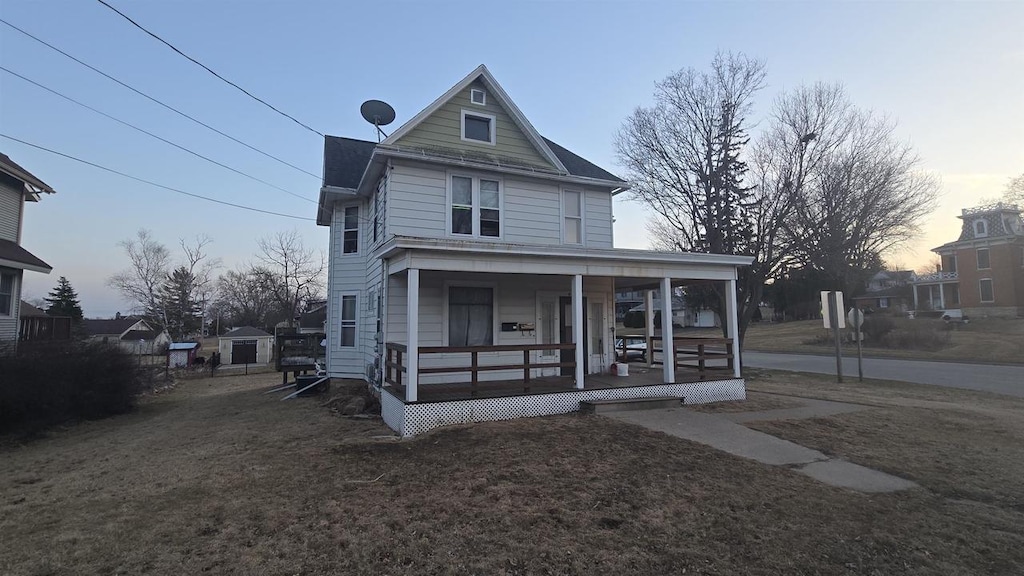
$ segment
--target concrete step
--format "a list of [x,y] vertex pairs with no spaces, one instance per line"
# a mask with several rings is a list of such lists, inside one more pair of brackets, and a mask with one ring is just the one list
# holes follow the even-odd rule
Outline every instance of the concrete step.
[[580,412],[586,414],[599,414],[603,413],[670,408],[676,408],[681,406],[684,398],[678,397],[651,397],[647,398],[580,401]]

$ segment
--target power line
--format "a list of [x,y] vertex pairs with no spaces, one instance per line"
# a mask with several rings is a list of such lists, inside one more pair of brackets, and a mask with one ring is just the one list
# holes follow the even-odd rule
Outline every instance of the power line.
[[245,210],[271,215],[306,221],[313,221],[313,219],[304,217],[275,212],[232,203],[170,187],[155,182],[131,175],[82,159],[13,137],[6,134],[0,133],[0,137],[43,151],[81,163],[127,178],[177,193],[215,203]]
[[322,177],[257,148],[230,135],[141,91],[81,60],[59,48],[0,18],[1,23],[59,53],[120,85],[177,114],[239,144],[289,167],[318,179]]
[[147,34],[165,45],[186,59],[201,67],[214,76],[245,94],[251,98],[306,129],[324,138],[324,134],[314,129],[290,115],[282,111],[231,81],[227,79],[194,58],[186,54],[176,47],[154,33],[150,31],[125,14],[105,1],[106,0],[96,0],[100,3],[116,13],[136,27]]
[[0,70],[78,105],[90,110],[107,118],[145,134],[204,160],[235,173],[253,180],[308,202],[317,203],[310,199],[224,164],[146,130],[101,111],[30,79],[1,65]]

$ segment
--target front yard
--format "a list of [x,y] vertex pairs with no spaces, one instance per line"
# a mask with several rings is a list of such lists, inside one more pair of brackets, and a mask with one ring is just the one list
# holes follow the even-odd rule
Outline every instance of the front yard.
[[188,381],[172,392],[146,400],[135,414],[74,426],[22,444],[8,437],[0,448],[0,573],[16,575],[71,574],[943,574],[1007,574],[1024,572],[1023,401],[967,392],[898,385],[827,387],[827,377],[762,373],[751,382],[754,409],[783,406],[787,401],[775,393],[801,393],[882,406],[862,412],[813,421],[757,424],[764,430],[912,479],[924,487],[903,493],[868,495],[830,487],[785,469],[763,465],[602,417],[563,416],[449,428],[409,441],[397,441],[378,420],[350,420],[335,415],[313,398],[286,402],[259,393],[280,381],[275,373]]

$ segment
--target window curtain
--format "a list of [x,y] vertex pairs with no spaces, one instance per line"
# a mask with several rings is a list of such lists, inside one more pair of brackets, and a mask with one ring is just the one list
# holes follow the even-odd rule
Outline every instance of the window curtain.
[[493,345],[493,289],[485,287],[449,287],[449,346],[474,346]]

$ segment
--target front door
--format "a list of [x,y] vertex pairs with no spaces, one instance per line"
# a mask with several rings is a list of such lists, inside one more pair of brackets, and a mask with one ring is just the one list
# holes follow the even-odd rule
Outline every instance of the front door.
[[[559,343],[573,343],[573,330],[572,326],[573,310],[571,297],[563,297],[559,297],[559,305],[560,309],[559,320]],[[584,320],[583,332],[584,336],[582,345],[584,346],[584,373],[588,373],[587,328],[586,309],[587,311],[587,298],[583,298]],[[571,349],[565,349],[560,351],[560,363],[567,363],[575,361],[575,352]],[[574,369],[571,367],[562,366],[560,373],[563,376],[574,376]]]

